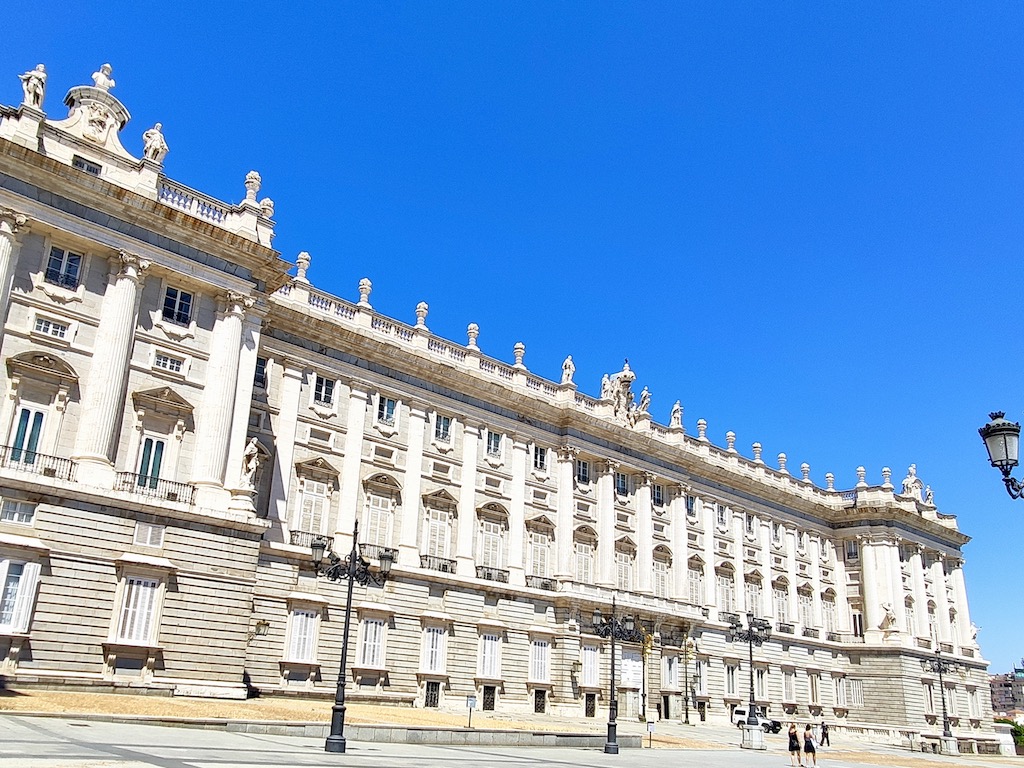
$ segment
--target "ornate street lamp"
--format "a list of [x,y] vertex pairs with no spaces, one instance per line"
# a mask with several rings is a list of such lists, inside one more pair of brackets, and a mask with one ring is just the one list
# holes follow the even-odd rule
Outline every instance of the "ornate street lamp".
[[606,754],[618,754],[619,750],[617,742],[617,708],[615,650],[615,640],[637,643],[644,643],[644,630],[636,627],[634,616],[618,617],[616,609],[616,601],[613,595],[611,614],[609,617],[603,617],[599,609],[595,609],[592,621],[593,630],[598,636],[611,638],[611,669],[609,711],[606,742],[603,749]]
[[1005,418],[1004,412],[995,411],[989,414],[991,420],[978,430],[986,446],[991,465],[1000,470],[1007,491],[1012,498],[1016,499],[1024,495],[1024,484],[1011,476],[1011,471],[1018,464],[1019,452],[1019,439],[1021,427],[1019,423],[1011,422]]
[[936,647],[934,659],[926,659],[922,660],[922,668],[926,671],[930,671],[938,675],[943,721],[943,737],[948,738],[953,738],[950,726],[946,702],[946,697],[943,679],[943,675],[960,669],[960,664],[955,662],[946,661],[941,658],[940,648]]
[[693,694],[692,689],[692,684],[689,672],[689,666],[691,659],[695,658],[697,653],[699,652],[696,640],[687,633],[683,648],[685,689],[684,696],[684,724],[690,725],[690,699]]
[[[382,549],[379,558],[379,570],[371,570],[369,562],[359,552],[358,521],[354,525],[351,552],[343,559],[328,549],[328,538],[320,536],[314,537],[311,543],[312,561],[315,573],[333,581],[347,580],[347,587],[340,668],[337,685],[335,702],[332,708],[331,728],[325,744],[325,751],[343,753],[347,750],[344,729],[346,708],[345,697],[347,679],[347,658],[352,606],[353,588],[356,582],[365,587],[371,583],[380,586],[387,580],[394,558],[392,550]],[[327,553],[327,565],[322,561]]]
[[749,651],[749,701],[746,725],[751,726],[760,726],[756,713],[754,685],[753,648],[756,644],[759,647],[771,637],[771,625],[766,619],[755,618],[753,612],[747,612],[747,628],[743,629],[739,617],[734,615],[730,620],[730,628],[727,635],[728,641],[737,640],[748,643]]

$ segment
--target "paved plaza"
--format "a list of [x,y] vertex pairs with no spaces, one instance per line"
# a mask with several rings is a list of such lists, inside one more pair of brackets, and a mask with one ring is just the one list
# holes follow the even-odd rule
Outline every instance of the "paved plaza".
[[[555,766],[627,766],[631,768],[661,768],[681,766],[776,768],[790,764],[782,738],[771,737],[765,752],[750,752],[729,744],[739,738],[727,728],[701,734],[719,742],[712,749],[666,748],[624,750],[618,755],[606,755],[600,749],[451,747],[429,745],[350,742],[346,755],[324,753],[322,739],[254,734],[119,722],[92,721],[70,717],[32,717],[0,714],[0,767],[5,768],[180,768],[273,768],[277,766],[372,766],[376,768],[454,768],[476,766],[550,765]],[[894,748],[862,744],[853,749],[824,750],[819,765],[835,768],[862,768],[867,765],[906,766],[921,768],[966,765],[982,768],[1024,764],[1020,758],[963,756],[953,758],[918,754]]]

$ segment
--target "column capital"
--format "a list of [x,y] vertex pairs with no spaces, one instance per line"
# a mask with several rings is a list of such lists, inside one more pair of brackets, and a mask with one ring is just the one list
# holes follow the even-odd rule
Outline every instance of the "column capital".
[[603,474],[611,474],[615,472],[619,469],[620,465],[619,463],[613,460],[602,460],[597,462],[599,472]]
[[10,237],[19,233],[19,231],[27,227],[29,220],[26,215],[9,208],[0,208],[0,235]]
[[578,456],[579,450],[577,447],[566,444],[560,446],[556,449],[557,457],[560,461],[572,461]]
[[253,297],[234,291],[227,291],[219,297],[225,302],[226,307],[225,314],[231,315],[244,316],[245,312],[253,307],[256,301]]
[[151,262],[138,255],[121,249],[110,261],[113,269],[116,270],[116,277],[128,279],[139,282],[144,278],[145,272],[149,269]]
[[638,485],[643,486],[651,485],[656,478],[656,474],[646,471],[641,471],[641,472],[634,474],[634,478]]

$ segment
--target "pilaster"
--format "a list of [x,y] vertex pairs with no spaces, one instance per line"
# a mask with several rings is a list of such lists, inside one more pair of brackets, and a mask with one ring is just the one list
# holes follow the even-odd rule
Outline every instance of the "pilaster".
[[861,592],[863,604],[864,628],[866,641],[876,641],[880,638],[879,629],[879,623],[882,615],[877,581],[878,565],[873,541],[865,536],[860,542],[861,556]]
[[19,249],[19,241],[18,234],[24,230],[28,221],[26,216],[10,209],[0,208],[0,338],[2,338],[7,316],[7,308],[14,271],[13,266],[17,262],[16,254]]
[[476,530],[476,484],[479,438],[483,427],[467,424],[463,428],[461,476],[461,486],[459,494],[459,511],[456,561],[458,573],[465,576],[475,576],[474,545]]
[[936,609],[936,623],[939,642],[951,643],[949,616],[949,608],[944,570],[944,557],[941,552],[936,552],[934,560],[931,565],[931,571],[933,592]]
[[400,564],[412,567],[419,566],[418,530],[421,517],[422,470],[425,434],[428,417],[428,409],[426,405],[417,401],[410,401],[408,405],[409,409],[407,454],[403,481],[401,522],[399,526],[398,559]]
[[509,435],[511,446],[511,473],[509,535],[509,556],[507,563],[510,585],[525,585],[525,569],[526,547],[524,547],[525,517],[525,502],[528,444],[521,436]]
[[924,638],[929,637],[929,629],[927,609],[927,598],[924,573],[923,559],[923,548],[919,545],[915,545],[909,561],[914,602],[914,613],[916,626],[911,630],[916,637]]
[[615,568],[615,511],[614,474],[618,466],[615,462],[607,461],[598,463],[597,502],[598,536],[596,582],[600,587],[615,588],[617,584]]
[[362,381],[354,379],[349,382],[348,401],[346,411],[345,453],[342,465],[340,503],[338,512],[335,539],[335,550],[341,552],[349,551],[355,521],[362,508],[362,485],[361,481],[362,453],[367,405],[370,386]]
[[688,595],[688,534],[685,504],[686,494],[686,487],[682,485],[674,485],[667,489],[671,495],[669,509],[669,514],[672,526],[673,564],[672,572],[673,578],[670,595],[675,600],[685,600]]
[[574,527],[573,523],[575,503],[574,492],[574,467],[577,450],[570,446],[562,446],[557,450],[556,467],[557,493],[556,549],[555,578],[572,581],[575,577],[574,560]]
[[652,592],[653,560],[653,524],[652,485],[654,477],[651,473],[638,473],[634,478],[636,483],[637,555],[638,577],[637,584],[639,592],[648,594]]
[[277,438],[272,477],[268,513],[274,524],[268,534],[274,541],[290,541],[289,521],[287,516],[288,494],[294,468],[294,450],[298,419],[298,412],[304,375],[304,365],[300,362],[284,359],[279,361],[282,369],[278,413],[272,417],[273,432]]

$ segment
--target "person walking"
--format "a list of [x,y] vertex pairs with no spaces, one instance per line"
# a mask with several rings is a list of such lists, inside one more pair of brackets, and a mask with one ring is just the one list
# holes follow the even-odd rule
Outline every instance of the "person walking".
[[804,740],[803,749],[805,756],[804,766],[817,766],[816,757],[816,748],[813,731],[810,722],[805,727],[803,738]]
[[829,734],[829,728],[826,722],[822,721],[820,728],[820,735],[821,733],[820,744],[823,745],[830,745]]
[[798,766],[802,765],[801,756],[801,750],[798,732],[795,723],[791,722],[788,729],[788,749],[790,754],[792,766]]

